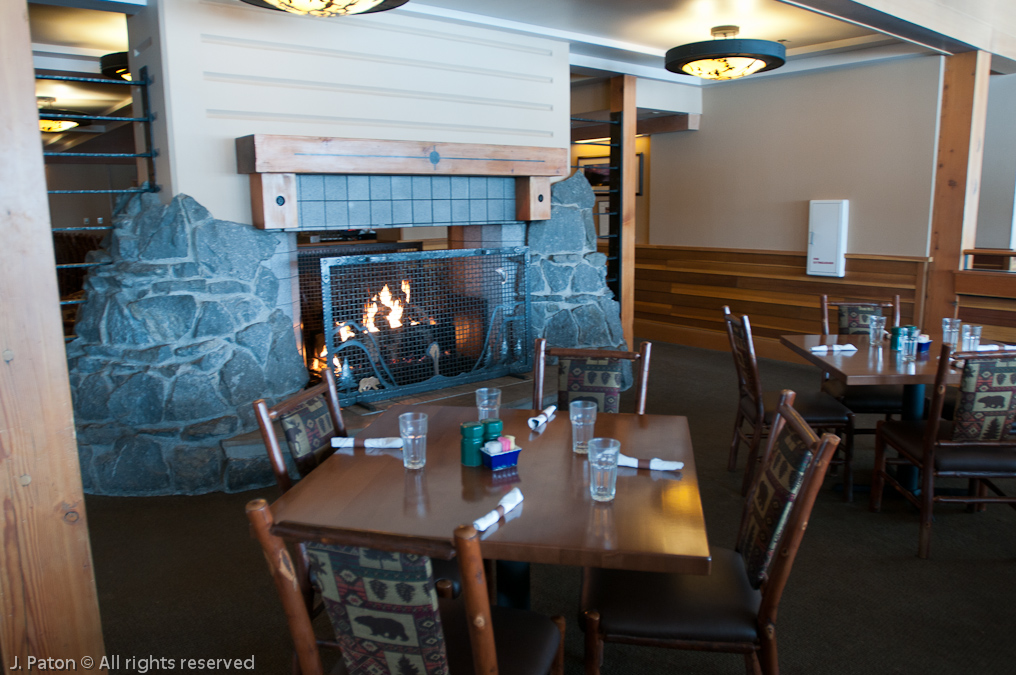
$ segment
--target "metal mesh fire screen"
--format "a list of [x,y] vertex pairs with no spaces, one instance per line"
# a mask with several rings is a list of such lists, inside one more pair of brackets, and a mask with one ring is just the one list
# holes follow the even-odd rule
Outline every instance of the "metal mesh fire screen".
[[315,358],[323,354],[325,343],[323,323],[321,269],[319,261],[323,258],[352,255],[390,253],[408,251],[421,251],[423,247],[422,242],[372,242],[324,245],[300,245],[297,252],[298,279],[300,296],[301,328],[303,338],[305,358],[308,368],[312,368]]
[[383,399],[529,371],[532,367],[530,309],[527,278],[528,248],[515,248],[450,250],[322,258],[320,264],[327,351],[318,362],[319,367],[330,366],[337,377],[342,405]]

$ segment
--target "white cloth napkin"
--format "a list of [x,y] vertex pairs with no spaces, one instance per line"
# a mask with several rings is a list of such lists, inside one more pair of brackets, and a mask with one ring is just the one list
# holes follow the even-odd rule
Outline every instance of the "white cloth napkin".
[[857,347],[851,344],[836,344],[832,345],[819,345],[811,347],[810,350],[814,353],[843,352],[849,353],[857,351]]
[[358,439],[351,437],[333,437],[331,440],[332,447],[339,448],[351,448],[356,447],[394,449],[402,448],[402,441],[401,437],[389,437]]
[[529,427],[534,430],[545,424],[552,419],[557,408],[557,405],[551,405],[545,409],[536,417],[529,418],[528,423]]
[[[679,471],[683,469],[684,463],[677,461],[667,461],[656,458],[648,460],[648,465],[641,468],[647,468],[653,471]],[[647,460],[641,460],[619,453],[617,465],[621,467],[639,468],[640,461],[644,463]]]
[[523,496],[518,487],[515,487],[501,499],[497,508],[473,522],[474,528],[479,532],[483,532],[494,524],[503,516],[511,511],[523,501]]

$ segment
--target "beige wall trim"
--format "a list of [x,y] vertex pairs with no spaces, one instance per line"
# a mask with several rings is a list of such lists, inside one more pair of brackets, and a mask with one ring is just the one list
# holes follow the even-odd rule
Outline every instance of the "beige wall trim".
[[962,250],[974,247],[987,106],[990,54],[981,51],[947,57],[944,76],[937,167],[934,189],[931,242],[931,262],[928,275],[925,330],[934,336],[940,334],[941,318],[955,316],[957,309],[955,277],[963,262]]
[[[636,127],[638,135],[646,135],[695,130],[699,129],[701,121],[701,115],[695,114],[674,114],[638,120]],[[572,128],[571,139],[573,143],[609,137],[610,133],[609,125],[603,124]]]
[[10,0],[0,3],[0,100],[4,100],[4,120],[0,127],[0,220],[5,242],[0,251],[0,438],[0,500],[3,504],[2,535],[3,555],[0,564],[0,659],[5,672],[19,664],[22,670],[36,672],[38,664],[31,668],[27,657],[73,659],[78,667],[83,656],[95,658],[95,672],[107,672],[100,664],[104,648],[79,465],[56,278],[42,154],[40,144],[27,7],[25,0]]

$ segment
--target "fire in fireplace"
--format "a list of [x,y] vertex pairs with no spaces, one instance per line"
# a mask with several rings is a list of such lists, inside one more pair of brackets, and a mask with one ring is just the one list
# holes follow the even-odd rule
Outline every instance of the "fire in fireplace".
[[453,250],[331,257],[320,260],[325,345],[316,353],[316,369],[333,368],[343,405],[377,400],[527,371],[532,367],[529,345],[532,341],[527,275],[529,250],[524,247]]

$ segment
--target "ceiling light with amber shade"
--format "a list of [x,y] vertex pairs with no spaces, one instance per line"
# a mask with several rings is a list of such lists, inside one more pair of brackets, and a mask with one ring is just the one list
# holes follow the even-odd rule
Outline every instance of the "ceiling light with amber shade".
[[246,3],[255,6],[270,9],[279,10],[295,14],[322,17],[330,17],[357,14],[373,13],[390,10],[407,3],[410,0],[241,0]]
[[750,39],[734,39],[739,32],[739,26],[726,25],[713,27],[711,32],[715,39],[683,45],[668,50],[665,59],[665,66],[668,71],[714,80],[730,80],[778,68],[786,63],[786,50],[783,44],[766,40]]
[[40,131],[48,133],[57,133],[65,131],[81,126],[89,126],[91,122],[85,119],[68,119],[72,117],[85,114],[78,112],[53,108],[56,98],[48,96],[37,96],[37,104],[39,111],[39,125]]

